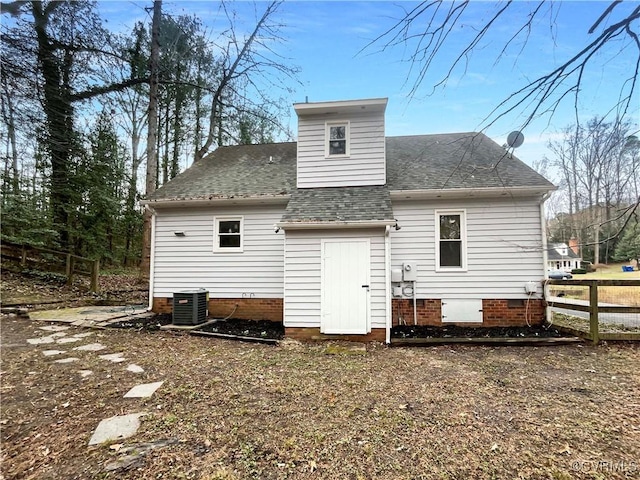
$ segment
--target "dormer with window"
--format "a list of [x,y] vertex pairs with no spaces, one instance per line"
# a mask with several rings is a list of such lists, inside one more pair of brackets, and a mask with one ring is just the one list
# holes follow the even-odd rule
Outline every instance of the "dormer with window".
[[351,186],[384,185],[386,181],[384,112],[386,108],[387,98],[362,100],[329,102],[301,103],[294,105],[298,118],[297,169],[297,188],[336,187]]

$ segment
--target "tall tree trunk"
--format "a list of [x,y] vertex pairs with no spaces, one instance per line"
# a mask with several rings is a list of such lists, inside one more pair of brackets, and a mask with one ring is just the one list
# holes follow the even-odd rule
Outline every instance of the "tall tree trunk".
[[9,181],[13,195],[19,195],[19,183],[18,160],[14,112],[15,108],[12,102],[12,97],[6,84],[6,76],[3,76],[2,85],[3,89],[2,100],[0,104],[3,120],[7,127],[7,135],[8,139],[7,148],[7,165],[5,170],[8,174],[9,179],[5,179],[5,182]]
[[[148,196],[155,191],[158,167],[156,143],[158,126],[158,114],[157,116],[159,74],[158,70],[159,56],[159,31],[161,16],[162,0],[155,0],[153,8],[152,28],[151,35],[152,39],[150,61],[150,81],[148,115],[148,133],[146,154],[147,158],[146,183],[146,195]],[[152,213],[146,207],[144,213],[142,259],[140,272],[142,277],[146,279],[150,278],[151,236]]]
[[[69,77],[70,72],[63,72],[59,71],[60,63],[56,57],[54,47],[47,31],[48,15],[56,5],[56,2],[49,3],[44,7],[42,1],[32,1],[32,8],[34,19],[34,27],[37,35],[38,49],[37,57],[43,74],[44,108],[47,130],[47,141],[51,162],[51,187],[50,197],[53,222],[59,232],[59,241],[63,249],[70,248],[69,217],[67,206],[71,204],[71,191],[67,184],[70,177],[71,145],[73,137],[73,109],[70,99],[70,93],[63,79]],[[62,67],[71,69],[71,60],[68,54]]]

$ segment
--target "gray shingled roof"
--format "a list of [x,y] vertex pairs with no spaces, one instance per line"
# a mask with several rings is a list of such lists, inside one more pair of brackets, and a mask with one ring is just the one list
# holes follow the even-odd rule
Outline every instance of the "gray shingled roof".
[[[565,244],[559,243],[551,244],[548,250],[548,254],[547,259],[550,260],[558,260],[575,259],[582,258]],[[564,256],[560,254],[556,248],[567,248],[567,255]]]
[[358,187],[336,187],[299,189],[292,194],[282,218],[282,222],[302,222],[306,223],[321,222],[346,222],[393,221],[393,213],[389,191],[386,186],[362,186]]
[[386,145],[387,163],[387,184],[391,190],[424,190],[467,188],[516,187],[544,187],[553,188],[552,184],[516,157],[512,157],[499,145],[481,133],[465,133],[443,134],[395,137],[387,137]]
[[272,144],[231,146],[221,147],[200,161],[194,164],[184,172],[158,189],[148,198],[153,201],[158,200],[208,199],[234,197],[269,196],[288,195],[296,188],[296,163],[297,147],[295,142]]
[[[515,187],[538,187],[552,189],[552,184],[517,158],[508,156],[503,148],[481,133],[457,133],[413,136],[386,137],[387,170],[387,189],[392,190],[425,190],[467,188]],[[160,188],[149,197],[150,201],[287,195],[296,191],[296,142],[286,143],[221,147]]]

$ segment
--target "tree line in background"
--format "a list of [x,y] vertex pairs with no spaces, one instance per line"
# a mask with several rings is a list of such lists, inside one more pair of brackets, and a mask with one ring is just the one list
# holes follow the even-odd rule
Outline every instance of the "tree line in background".
[[[110,32],[94,1],[32,1],[3,3],[2,48],[2,76],[0,98],[2,153],[1,192],[2,198],[2,239],[57,248],[100,260],[107,264],[130,265],[138,263],[142,248],[142,211],[137,203],[145,187],[139,176],[146,163],[151,43],[151,20],[137,23],[131,32]],[[216,35],[192,15],[161,15],[158,27],[158,81],[155,147],[158,162],[152,173],[158,186],[175,177],[188,164],[221,145],[272,141],[277,136],[291,137],[283,121],[289,103],[281,98],[288,92],[285,80],[295,78],[295,68],[288,66],[271,48],[281,39],[275,17],[279,2],[272,2],[247,34],[241,33],[240,19],[222,3],[216,17]]]
[[[153,30],[151,16],[128,31],[110,32],[93,1],[3,1],[0,101],[2,239],[58,248],[113,264],[132,265],[140,260],[143,249],[143,213],[138,204],[141,192],[149,192],[176,176],[190,161],[198,161],[219,145],[266,142],[291,135],[280,119],[287,118],[291,92],[285,87],[297,72],[272,49],[282,40],[276,16],[279,2],[267,3],[261,15],[247,28],[224,1],[219,3],[213,32],[208,30],[196,16],[160,14]],[[632,108],[640,57],[637,29],[640,6],[624,10],[619,1],[612,1],[588,30],[596,38],[554,71],[540,77],[514,93],[488,115],[488,125],[520,106],[533,105],[524,125],[543,111],[553,112],[565,96],[574,95],[577,104],[584,70],[597,58],[615,56],[621,41],[639,50],[634,70],[621,80],[617,99],[611,110],[620,116],[614,120],[598,118],[563,130],[561,140],[549,145],[555,157],[545,162],[560,172],[560,192],[551,199],[555,214],[548,229],[552,241],[566,241],[574,235],[583,246],[582,257],[596,261],[625,260],[638,255],[640,146],[636,126],[623,119]],[[411,96],[438,55],[446,54],[451,67],[436,86],[444,84],[451,73],[509,13],[512,2],[501,4],[461,51],[448,49],[448,33],[440,37],[438,31],[452,32],[464,19],[469,1],[455,2],[426,2],[406,12],[406,16],[372,43],[388,41],[383,49],[398,44],[409,48],[410,72],[419,72]],[[536,2],[515,36],[506,39],[503,52],[521,38],[525,45],[538,17],[553,16],[553,2]],[[138,178],[146,165],[146,182]],[[157,60],[152,54],[152,45],[158,45]],[[548,97],[559,88],[558,100]],[[161,1],[154,2],[159,14]]]
[[569,238],[575,237],[581,246],[582,257],[595,263],[606,263],[610,261],[626,261],[640,258],[640,140],[637,135],[637,125],[620,119],[609,121],[596,117],[581,125],[573,125],[564,129],[560,140],[550,142],[549,147],[554,157],[546,161],[560,173],[559,189],[550,202],[550,210],[554,211],[548,226],[548,233],[551,241],[568,243]]

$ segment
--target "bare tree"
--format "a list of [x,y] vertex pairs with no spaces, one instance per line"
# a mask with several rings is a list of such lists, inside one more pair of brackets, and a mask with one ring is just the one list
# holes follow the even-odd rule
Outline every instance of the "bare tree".
[[[245,105],[245,112],[250,112],[252,116],[272,122],[274,127],[285,129],[284,125],[279,125],[270,110],[277,104],[267,91],[264,84],[260,85],[257,78],[260,77],[276,89],[282,88],[281,76],[293,77],[297,71],[294,67],[287,66],[281,57],[273,51],[271,44],[275,40],[280,40],[278,32],[279,26],[273,19],[281,1],[272,1],[267,6],[251,33],[243,39],[236,32],[231,13],[223,2],[223,7],[230,24],[222,50],[222,54],[218,61],[216,85],[211,94],[208,128],[202,146],[196,151],[194,161],[200,161],[216,144],[220,146],[223,135],[224,124],[223,117],[225,109],[233,109],[237,105]],[[246,94],[250,88],[258,100],[250,100],[255,96]],[[278,82],[271,78],[274,73],[279,76]],[[248,102],[253,107],[246,109]]]
[[[497,1],[487,18],[478,24],[471,11],[474,2],[469,0],[445,2],[440,0],[428,0],[405,12],[401,19],[367,46],[382,45],[382,51],[398,46],[408,49],[410,69],[407,81],[412,82],[411,96],[415,95],[419,88],[442,60],[448,65],[443,76],[427,80],[433,89],[445,84],[459,67],[465,70],[474,52],[486,47],[490,34],[508,25],[516,27],[496,51],[496,64],[511,48],[521,53],[529,41],[531,32],[539,26],[544,26],[554,35],[556,15],[563,2],[547,0],[531,3],[530,11],[525,15],[515,9],[523,8],[523,2]],[[526,112],[522,128],[539,116],[554,112],[564,100],[572,99],[577,118],[579,98],[589,68],[600,59],[611,60],[626,48],[635,51],[635,62],[619,83],[619,93],[609,111],[622,119],[629,111],[637,108],[637,99],[634,95],[640,63],[640,6],[633,2],[622,4],[621,0],[613,0],[585,30],[592,37],[584,47],[566,58],[558,67],[530,81],[510,94],[486,116],[485,123],[488,127],[501,118],[522,109]],[[461,32],[474,32],[460,45]]]
[[637,196],[634,186],[636,175],[637,161],[633,138],[630,134],[632,127],[629,122],[617,119],[606,123],[602,118],[596,117],[591,119],[583,125],[574,125],[563,129],[564,138],[560,141],[549,142],[549,148],[554,155],[552,163],[559,170],[561,177],[561,186],[566,190],[569,210],[568,219],[571,225],[570,235],[579,237],[584,244],[593,247],[594,263],[600,263],[600,245],[604,244],[609,253],[613,252],[616,237],[622,230],[619,226],[629,217],[630,206],[637,204]]

